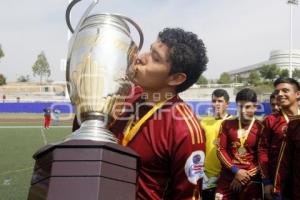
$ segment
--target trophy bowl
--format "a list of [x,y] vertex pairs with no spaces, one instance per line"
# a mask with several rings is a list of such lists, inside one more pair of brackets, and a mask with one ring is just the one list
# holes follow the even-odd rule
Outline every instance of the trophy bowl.
[[[92,140],[117,143],[116,137],[108,130],[107,126],[115,117],[117,112],[119,112],[120,106],[130,91],[132,83],[130,80],[130,69],[143,42],[143,37],[142,32],[138,25],[130,19],[121,15],[111,14],[95,14],[86,17],[78,24],[70,41],[67,63],[66,77],[71,101],[76,110],[76,114],[80,128],[71,134],[66,140],[80,139],[81,140]],[[130,22],[138,31],[140,35],[140,44],[138,48],[130,35],[130,29],[127,22]]]

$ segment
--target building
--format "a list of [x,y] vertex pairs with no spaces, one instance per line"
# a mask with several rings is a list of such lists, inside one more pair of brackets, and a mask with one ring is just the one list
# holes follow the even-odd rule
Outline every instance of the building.
[[[239,77],[247,78],[252,71],[260,69],[263,65],[268,65],[275,64],[281,69],[288,69],[289,67],[289,50],[273,50],[275,51],[271,51],[269,60],[260,62],[255,64],[244,67],[234,70],[228,72],[233,78],[237,75],[241,76]],[[294,49],[292,52],[292,69],[300,69],[300,49]]]

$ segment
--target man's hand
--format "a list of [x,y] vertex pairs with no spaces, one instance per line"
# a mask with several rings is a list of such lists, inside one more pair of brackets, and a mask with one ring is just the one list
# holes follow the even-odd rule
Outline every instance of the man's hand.
[[239,169],[237,173],[235,175],[234,179],[237,179],[242,185],[246,185],[250,180],[251,177],[248,171],[243,169]]
[[268,185],[264,186],[264,196],[265,200],[272,200],[273,185]]
[[240,192],[242,188],[242,183],[236,179],[234,178],[230,185],[230,189],[235,192]]

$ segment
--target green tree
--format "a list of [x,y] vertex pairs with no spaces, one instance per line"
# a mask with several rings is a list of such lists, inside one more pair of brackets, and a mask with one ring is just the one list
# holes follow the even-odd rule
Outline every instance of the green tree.
[[265,80],[272,81],[276,78],[277,78],[278,74],[280,73],[280,69],[278,68],[276,64],[273,64],[269,65],[263,65],[260,69],[259,71],[261,75]]
[[38,75],[40,78],[40,83],[42,83],[43,77],[49,77],[51,73],[49,64],[45,55],[43,51],[37,56],[37,59],[32,67],[33,75],[34,76]]
[[248,81],[251,85],[252,85],[256,86],[260,84],[261,82],[260,75],[257,71],[253,71],[249,74]]
[[217,83],[222,84],[228,84],[232,82],[231,79],[230,75],[227,73],[225,72],[221,74],[219,79],[218,79]]
[[300,79],[300,69],[294,69],[293,73],[292,74],[293,78]]
[[280,69],[280,72],[279,76],[282,77],[289,77],[289,71],[286,69],[282,69],[281,71]]
[[6,79],[4,75],[2,74],[0,74],[0,85],[5,85],[6,83]]
[[0,59],[5,56],[4,52],[3,52],[1,44],[0,45]]
[[30,80],[30,76],[28,75],[24,76],[26,75],[22,75],[16,79],[18,80],[16,81],[21,82],[28,82]]
[[204,85],[208,84],[208,82],[207,78],[202,75],[201,75],[198,80],[197,83],[198,84],[203,84]]

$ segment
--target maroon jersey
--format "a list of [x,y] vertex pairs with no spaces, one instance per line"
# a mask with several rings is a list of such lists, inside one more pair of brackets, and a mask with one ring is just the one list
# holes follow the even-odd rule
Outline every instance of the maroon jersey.
[[[159,110],[143,124],[133,139],[126,145],[136,151],[141,156],[141,166],[138,178],[137,199],[178,199],[182,200],[187,199],[198,199],[202,183],[203,171],[203,166],[205,157],[204,152],[205,144],[204,131],[200,127],[196,118],[187,105],[177,96],[171,99]],[[127,102],[133,102],[135,113],[139,119],[153,107],[143,102],[138,94],[131,99]],[[129,123],[124,116],[128,116],[132,113],[125,111],[125,114],[113,124],[111,129],[122,142],[124,130]]]
[[[244,146],[247,152],[243,154],[239,153],[238,150],[241,146],[240,140],[237,133],[239,126],[238,119],[233,119],[231,120],[225,120],[222,124],[220,131],[219,136],[220,141],[218,151],[217,149],[217,154],[222,164],[222,171],[234,170],[234,168],[238,169],[242,169],[249,170],[253,175],[259,173],[258,166],[257,151],[259,138],[261,137],[263,126],[261,122],[256,119],[254,123],[245,142]],[[248,127],[243,127],[246,129]]]
[[286,132],[287,127],[287,123],[284,117],[281,112],[280,113],[272,114],[266,117],[263,122],[265,128],[262,135],[261,139],[259,143],[259,147],[258,152],[259,160],[263,181],[265,185],[270,184],[274,184],[274,192],[279,192],[280,188],[278,188],[277,177],[278,176],[277,165],[279,161],[279,155],[283,139]]
[[300,116],[295,117],[291,118],[287,130],[286,138],[283,142],[282,149],[280,156],[282,158],[278,165],[279,177],[277,178],[278,186],[280,183],[280,188],[283,195],[285,197],[288,199],[300,199],[300,193],[299,191],[300,185],[300,132]]

